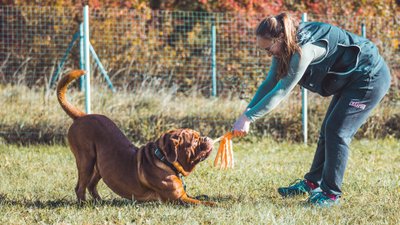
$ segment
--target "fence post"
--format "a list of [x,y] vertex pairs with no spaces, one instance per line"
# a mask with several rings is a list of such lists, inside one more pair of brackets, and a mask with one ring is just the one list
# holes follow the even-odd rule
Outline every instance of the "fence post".
[[94,60],[99,68],[100,71],[103,75],[108,85],[112,92],[116,92],[116,91],[105,69],[95,51],[91,44],[90,43],[89,47],[92,54]]
[[90,114],[90,76],[91,72],[90,67],[90,52],[89,48],[90,44],[89,39],[89,9],[88,5],[85,5],[83,9],[83,20],[84,40],[84,62],[86,74],[85,77],[85,109],[87,114]]
[[362,37],[366,38],[366,27],[364,23],[362,23],[361,26],[361,31]]
[[[81,23],[79,27],[80,33],[80,44],[79,42],[80,50],[79,49],[80,56],[80,69],[83,70],[85,69],[84,56],[84,38],[83,23]],[[85,80],[85,76],[81,76],[79,82],[80,80],[80,87],[81,91],[84,91]]]
[[72,40],[69,44],[67,49],[64,55],[59,64],[58,64],[51,77],[49,86],[50,88],[55,84],[57,79],[58,79],[59,74],[61,71],[63,67],[65,62],[66,62],[68,56],[75,43],[76,39],[80,38],[79,37],[79,33],[78,32],[74,34]]
[[[303,136],[304,144],[307,144],[308,140],[308,99],[308,94],[307,90],[303,87],[301,88],[302,98],[302,122]],[[302,22],[307,22],[307,13],[303,13],[302,16]]]
[[212,96],[215,97],[217,96],[217,83],[216,72],[217,74],[216,65],[216,30],[215,21],[213,17],[212,28],[211,42],[212,48],[212,53],[211,51],[212,57]]

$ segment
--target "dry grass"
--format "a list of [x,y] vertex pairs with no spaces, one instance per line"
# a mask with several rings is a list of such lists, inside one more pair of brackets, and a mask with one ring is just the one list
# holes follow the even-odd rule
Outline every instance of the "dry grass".
[[[155,81],[150,80],[134,90],[122,89],[112,94],[104,85],[93,81],[92,94],[92,112],[106,115],[116,122],[126,135],[136,142],[143,142],[152,140],[165,131],[173,128],[184,127],[192,128],[212,137],[220,136],[228,130],[247,105],[247,101],[241,100],[235,96],[220,98],[204,98],[195,91],[190,91],[185,94],[177,93],[177,87],[167,88],[163,87]],[[0,129],[2,137],[9,143],[42,143],[61,142],[71,121],[61,109],[56,99],[54,90],[49,91],[42,87],[31,89],[24,86],[0,86],[0,104],[4,110],[0,110]],[[272,113],[253,124],[251,130],[251,135],[261,137],[269,136],[279,140],[302,141],[300,99],[295,93]],[[400,106],[397,101],[391,101],[387,98],[383,104],[375,110],[374,114],[358,134],[359,138],[365,137],[369,138],[393,136],[400,137],[398,126],[398,118],[400,118]],[[322,101],[322,98],[311,95],[309,103],[309,141],[314,141],[318,135],[319,128],[329,101]],[[70,102],[84,110],[84,94],[75,88],[70,88],[68,95]]]

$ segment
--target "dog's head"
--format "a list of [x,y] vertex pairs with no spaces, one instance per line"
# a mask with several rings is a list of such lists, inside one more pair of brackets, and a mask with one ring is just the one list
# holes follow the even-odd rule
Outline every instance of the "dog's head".
[[162,152],[163,152],[167,160],[171,163],[186,177],[194,168],[198,163],[206,159],[210,154],[213,148],[213,142],[210,138],[206,137],[201,137],[199,133],[193,130],[189,129],[179,129],[175,130],[172,130],[164,134],[158,139],[157,144]]

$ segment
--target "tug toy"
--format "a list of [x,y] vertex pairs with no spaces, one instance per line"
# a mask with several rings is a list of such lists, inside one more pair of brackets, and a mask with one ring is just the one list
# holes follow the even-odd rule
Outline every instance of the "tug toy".
[[222,136],[214,140],[214,143],[219,142],[221,142],[220,143],[216,157],[214,161],[214,166],[217,167],[219,163],[219,168],[224,169],[228,168],[232,168],[234,167],[233,148],[232,142],[232,138],[235,137],[243,136],[243,132],[234,131],[230,131],[232,132],[228,132]]

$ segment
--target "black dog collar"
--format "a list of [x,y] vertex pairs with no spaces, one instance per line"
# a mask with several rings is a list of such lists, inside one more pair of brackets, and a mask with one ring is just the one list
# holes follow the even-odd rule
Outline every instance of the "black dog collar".
[[165,156],[160,150],[158,147],[154,150],[154,152],[155,156],[161,161],[172,169],[178,176],[181,180],[185,191],[186,191],[186,185],[183,179],[183,175],[176,169],[174,165],[167,160]]
[[171,168],[175,172],[177,173],[175,174],[181,175],[181,173],[176,169],[174,165],[167,160],[165,156],[159,149],[160,148],[156,148],[154,152],[156,157],[161,161]]

